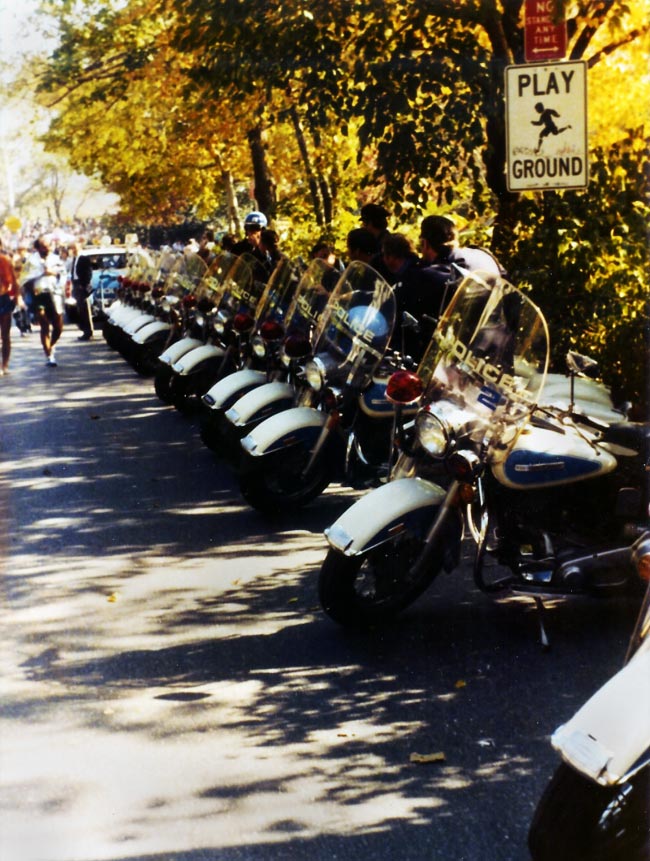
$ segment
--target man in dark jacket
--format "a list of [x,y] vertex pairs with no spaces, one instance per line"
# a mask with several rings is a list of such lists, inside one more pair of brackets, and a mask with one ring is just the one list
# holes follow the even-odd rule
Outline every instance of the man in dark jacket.
[[77,323],[83,334],[77,340],[88,341],[93,338],[94,332],[91,303],[92,288],[91,284],[92,274],[92,266],[90,256],[79,254],[80,249],[76,244],[73,248],[73,260],[71,270],[72,294],[76,302],[77,314]]

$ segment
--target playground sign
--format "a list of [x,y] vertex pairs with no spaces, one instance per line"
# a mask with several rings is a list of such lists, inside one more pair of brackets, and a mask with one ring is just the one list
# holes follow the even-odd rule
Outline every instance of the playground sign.
[[588,183],[587,94],[587,67],[584,61],[529,65],[507,66],[505,73],[507,160],[507,187],[511,191],[587,188]]

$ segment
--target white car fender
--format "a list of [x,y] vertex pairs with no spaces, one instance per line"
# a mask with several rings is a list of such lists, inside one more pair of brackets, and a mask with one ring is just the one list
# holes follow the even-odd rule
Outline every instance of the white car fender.
[[208,344],[204,344],[182,355],[172,366],[174,371],[180,375],[185,376],[191,372],[201,363],[212,358],[222,358],[225,354],[225,349],[216,345]]
[[242,446],[247,453],[255,457],[263,456],[274,450],[280,450],[284,447],[299,441],[301,437],[313,438],[315,432],[320,432],[329,417],[328,413],[309,407],[294,407],[274,415],[257,425],[241,442]]
[[602,785],[611,785],[620,781],[636,762],[650,747],[650,640],[646,640],[629,663],[596,692],[569,721],[557,729],[551,740],[564,759],[578,771]]
[[203,401],[206,406],[213,410],[223,409],[225,404],[233,403],[233,399],[254,387],[263,385],[268,377],[264,371],[249,369],[243,369],[227,375],[212,386],[203,397]]
[[140,314],[140,315],[128,321],[123,327],[124,332],[129,335],[132,335],[146,325],[156,320],[152,314]]
[[406,518],[418,510],[435,508],[441,505],[446,495],[446,491],[432,482],[417,478],[403,478],[385,484],[364,495],[341,515],[335,523],[324,532],[331,547],[348,556],[354,556],[364,552],[398,534],[404,530]]
[[140,345],[144,345],[148,339],[160,333],[171,331],[171,324],[157,320],[147,324],[133,334],[132,338],[133,342]]
[[279,381],[273,381],[260,386],[249,391],[236,401],[231,408],[226,411],[225,418],[237,427],[244,427],[250,422],[262,411],[274,404],[285,404],[285,411],[295,399],[295,389],[291,384]]
[[185,337],[171,345],[163,352],[159,358],[163,363],[171,366],[186,353],[201,346],[202,342],[195,338]]

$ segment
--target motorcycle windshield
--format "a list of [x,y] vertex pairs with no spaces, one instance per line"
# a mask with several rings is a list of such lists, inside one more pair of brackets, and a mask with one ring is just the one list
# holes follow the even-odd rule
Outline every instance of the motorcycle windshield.
[[218,316],[221,323],[225,324],[231,321],[236,314],[246,314],[253,317],[257,306],[266,285],[265,282],[256,277],[259,272],[259,263],[252,255],[245,253],[235,258],[232,264],[228,269],[222,287],[221,295],[218,304]]
[[541,311],[521,292],[499,276],[482,272],[473,272],[462,281],[453,299],[440,320],[418,370],[418,374],[425,385],[425,397],[429,402],[445,398],[454,402],[467,413],[474,429],[472,436],[503,455],[536,404],[545,381],[549,356],[549,342],[547,324]]
[[133,281],[142,280],[144,274],[153,264],[153,258],[152,254],[143,249],[138,248],[128,254],[127,273],[127,277]]
[[218,305],[225,287],[226,276],[237,257],[227,252],[223,252],[214,259],[202,276],[198,289],[199,295],[213,305]]
[[362,386],[370,377],[383,357],[391,337],[395,321],[396,309],[395,297],[392,289],[379,273],[367,264],[360,261],[352,261],[341,275],[321,316],[315,335],[314,353],[323,363],[332,383]]
[[163,250],[160,254],[157,263],[157,272],[156,281],[159,285],[164,286],[177,258],[177,254],[170,250]]
[[284,322],[285,331],[287,335],[301,336],[310,340],[320,316],[328,302],[339,275],[330,264],[320,258],[314,258],[309,264],[307,268],[302,274],[296,288]]
[[270,321],[283,324],[299,283],[299,274],[297,265],[287,258],[283,258],[278,261],[271,274],[258,303],[255,316],[256,329],[264,322]]
[[168,296],[176,296],[180,298],[193,292],[206,272],[207,268],[204,260],[195,254],[183,254],[173,262],[165,283],[165,291]]

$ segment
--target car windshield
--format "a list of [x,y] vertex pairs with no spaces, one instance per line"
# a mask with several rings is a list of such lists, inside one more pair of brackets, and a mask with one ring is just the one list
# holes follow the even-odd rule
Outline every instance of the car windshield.
[[100,253],[88,255],[90,259],[93,270],[114,269],[122,269],[126,268],[126,253],[119,253]]

